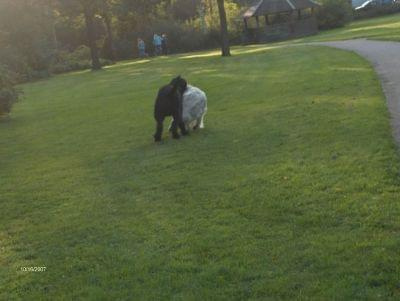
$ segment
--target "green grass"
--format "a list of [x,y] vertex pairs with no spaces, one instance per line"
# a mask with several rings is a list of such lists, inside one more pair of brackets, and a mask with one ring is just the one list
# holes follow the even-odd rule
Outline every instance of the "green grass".
[[321,31],[318,35],[313,36],[302,39],[299,41],[305,42],[318,41],[318,42],[334,40],[341,40],[361,38],[365,38],[375,40],[379,40],[400,41],[400,14],[387,15],[389,16],[370,18],[368,19],[355,21],[344,27],[332,30]]
[[[353,53],[321,47],[288,47],[252,46],[234,49],[234,57],[223,59],[211,52],[121,63],[100,72],[71,73],[23,86],[25,97],[15,108],[11,119],[0,122],[0,300],[257,300],[276,299],[353,300],[399,299],[400,195],[399,158],[392,138],[385,101],[376,76],[368,63]],[[155,124],[152,117],[153,103],[157,88],[179,72],[209,94],[209,110],[205,122],[206,128],[178,141],[170,139],[165,132],[163,145],[154,144],[152,140]],[[46,273],[32,273],[19,271],[24,266],[47,266]]]

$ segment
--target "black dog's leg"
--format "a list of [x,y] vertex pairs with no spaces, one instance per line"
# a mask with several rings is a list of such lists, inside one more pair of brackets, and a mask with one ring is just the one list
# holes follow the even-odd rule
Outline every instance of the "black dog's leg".
[[154,135],[155,142],[157,142],[161,141],[161,138],[163,130],[163,124],[164,118],[159,118],[155,121],[157,122],[156,133]]
[[177,129],[178,125],[178,122],[176,116],[173,116],[173,120],[170,131],[171,131],[174,139],[178,139],[180,138],[180,134],[179,136]]

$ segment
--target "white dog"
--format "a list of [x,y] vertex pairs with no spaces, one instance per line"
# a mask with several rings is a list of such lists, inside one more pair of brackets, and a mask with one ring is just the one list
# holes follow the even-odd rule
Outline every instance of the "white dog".
[[[182,102],[182,119],[184,123],[187,130],[195,130],[198,128],[204,128],[204,117],[207,111],[207,98],[205,92],[198,88],[187,84],[187,87],[183,95]],[[171,129],[172,121],[169,127],[169,131]]]
[[194,86],[188,85],[183,95],[183,107],[182,118],[187,130],[190,130],[200,128],[204,128],[204,116],[207,111],[207,98],[205,93],[200,89]]

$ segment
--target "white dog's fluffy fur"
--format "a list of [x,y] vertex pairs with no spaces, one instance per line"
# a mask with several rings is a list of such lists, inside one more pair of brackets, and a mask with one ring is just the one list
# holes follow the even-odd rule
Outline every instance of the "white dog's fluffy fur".
[[204,116],[207,111],[207,98],[205,93],[200,89],[194,86],[188,85],[186,90],[183,95],[183,108],[182,117],[184,122],[187,129],[190,130],[197,127],[204,128]]
[[191,130],[195,128],[204,128],[204,116],[207,111],[207,98],[205,93],[200,89],[194,86],[188,85],[186,90],[183,95],[183,107],[182,118],[187,130]]
[[[205,92],[198,88],[187,84],[187,87],[183,95],[182,104],[182,119],[184,123],[187,130],[191,130],[199,128],[204,128],[204,117],[207,111],[207,98]],[[171,122],[169,129],[171,129],[172,121]]]

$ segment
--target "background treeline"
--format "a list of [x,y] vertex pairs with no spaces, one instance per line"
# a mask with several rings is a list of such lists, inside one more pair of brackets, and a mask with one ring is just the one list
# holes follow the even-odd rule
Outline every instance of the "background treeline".
[[[137,57],[136,41],[139,36],[145,40],[147,47],[146,51],[151,55],[153,52],[152,37],[154,33],[167,33],[171,53],[218,47],[220,39],[220,33],[217,0],[16,0],[0,0],[0,65],[15,82],[23,82],[57,73],[92,67],[91,45],[96,47],[95,57],[99,66],[113,63],[113,61]],[[353,13],[348,0],[318,0],[323,5],[319,13],[319,24],[322,29],[341,26],[353,19]],[[257,1],[249,0],[225,0],[225,9],[227,14],[230,39],[233,44],[242,42],[243,26],[241,15],[248,6]],[[369,11],[363,14],[383,14],[397,9],[386,7],[375,11]]]
[[[351,20],[356,19],[360,19],[373,17],[396,13],[400,12],[400,0],[393,1],[392,3],[385,2],[384,5],[380,5],[372,6],[366,9],[357,10],[353,9],[352,5],[352,1],[348,0],[316,0],[322,5],[318,12],[318,24],[320,29],[329,29],[343,26],[350,22]],[[366,2],[368,0],[358,0],[355,4],[360,5]]]
[[[18,98],[18,92],[14,89],[15,84],[47,77],[52,74],[91,68],[96,69],[119,60],[137,57],[137,38],[143,38],[147,45],[146,51],[151,55],[153,51],[152,38],[154,33],[167,33],[170,53],[217,47],[220,39],[219,14],[217,0],[0,0],[0,116],[9,113],[13,104]],[[242,32],[240,15],[251,1],[241,0],[224,0],[224,4],[231,41],[239,41]]]
[[[230,43],[237,44],[242,41],[243,25],[241,14],[252,4],[259,0],[80,0],[0,0],[0,115],[8,113],[19,96],[13,87],[17,83],[46,77],[50,75],[70,71],[90,68],[99,69],[104,65],[111,64],[115,61],[137,57],[136,41],[140,36],[146,43],[147,47],[146,51],[151,55],[153,51],[152,38],[154,33],[166,33],[168,37],[169,51],[172,53],[214,48],[220,45],[220,22],[217,2],[223,2],[226,11]],[[321,29],[343,26],[353,18],[354,15],[349,0],[318,0],[322,5],[318,13],[318,20]],[[398,10],[398,6],[383,11],[369,12],[367,14],[381,14]]]
[[398,13],[400,12],[400,0],[397,0],[393,2],[394,3],[378,6],[367,10],[355,11],[354,14],[354,18],[357,19],[361,19],[368,18],[385,15],[391,14]]
[[[216,0],[17,0],[0,0],[0,64],[16,82],[22,82],[44,77],[52,74],[91,67],[91,43],[95,44],[100,65],[110,64],[116,60],[127,59],[137,56],[136,40],[139,36],[145,40],[148,54],[153,54],[152,37],[154,33],[167,33],[171,52],[189,51],[219,46],[219,18]],[[240,41],[241,29],[240,14],[246,1],[225,0],[225,7],[228,18],[229,33],[232,40]]]

